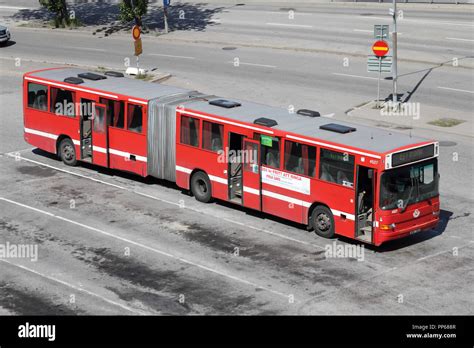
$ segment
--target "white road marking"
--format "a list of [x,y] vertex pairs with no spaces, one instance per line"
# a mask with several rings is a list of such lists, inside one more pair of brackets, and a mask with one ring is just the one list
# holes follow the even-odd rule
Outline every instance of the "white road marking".
[[93,292],[85,289],[81,287],[76,286],[63,280],[61,280],[52,276],[47,275],[37,271],[29,268],[22,265],[16,264],[6,260],[7,259],[0,259],[2,261],[11,265],[45,278],[52,281],[56,282],[71,288],[77,291],[82,292],[87,294],[98,298],[108,303],[122,308],[132,313],[137,314],[147,314],[129,307],[118,302],[109,299]]
[[439,89],[443,89],[448,90],[459,92],[474,94],[474,91],[465,90],[461,89],[452,88],[446,87],[438,86]]
[[[411,24],[418,24],[418,23],[423,25],[425,24],[444,25],[465,26],[469,27],[473,27],[474,25],[470,23],[466,22],[445,22],[433,20],[426,20],[414,18],[405,18],[402,20],[398,20],[401,22],[414,22]],[[392,17],[390,16],[385,17],[365,16],[360,16],[356,18],[367,20],[379,19],[382,20],[388,20],[392,21]]]
[[113,238],[139,247],[150,251],[179,261],[187,264],[207,271],[242,283],[257,288],[264,290],[285,298],[289,296],[283,293],[238,277],[209,267],[186,259],[182,257],[169,253],[129,239],[115,235],[111,233],[102,230],[67,218],[21,203],[2,197],[0,197],[0,200],[28,209],[32,210],[37,212],[75,225],[101,234]]
[[[88,176],[53,166],[37,161],[33,160],[20,156],[15,156],[16,150],[15,152],[7,153],[6,155],[12,158],[18,158],[25,161],[50,168],[62,172],[76,176],[109,186],[113,187],[139,195],[151,199],[162,202],[179,207],[181,207],[180,203],[170,201],[151,195],[135,190],[122,186],[114,184]],[[229,219],[216,216],[205,211],[187,206],[184,208],[201,214],[205,214],[209,216],[227,221],[240,226],[244,226],[257,231],[301,244],[315,247],[324,249],[324,247],[304,241],[290,237],[274,232],[269,231],[264,229],[245,224]]]
[[333,73],[334,75],[341,76],[351,77],[367,79],[378,80],[376,79],[378,78],[365,76],[355,75],[340,73]]
[[1,9],[14,10],[30,10],[37,9],[33,7],[29,7],[13,6],[7,6],[1,5],[0,7],[0,11]]
[[[239,65],[243,65],[254,66],[270,68],[278,68],[275,66],[271,65],[259,64],[253,63],[239,62]],[[234,62],[230,61],[228,63],[234,64]]]
[[474,42],[474,39],[457,38],[448,37],[447,37],[444,39],[450,40],[465,41],[470,42]]
[[[357,29],[353,29],[353,31],[358,32],[374,33],[373,32],[373,30]],[[399,32],[397,32],[397,35],[403,35],[403,33]]]
[[164,54],[150,53],[149,56],[157,56],[173,58],[188,59],[195,59],[195,57],[186,56],[170,55]]
[[105,49],[93,48],[84,47],[78,46],[63,46],[63,48],[72,49],[80,50],[95,51],[102,52],[106,52],[106,50]]
[[[283,14],[287,16],[289,15],[289,11],[261,11],[264,13],[279,14]],[[295,17],[300,16],[310,16],[314,15],[312,13],[308,13],[304,12],[293,11]]]
[[292,27],[299,28],[303,28],[310,29],[314,27],[311,25],[305,25],[293,24],[279,23],[275,23],[271,22],[269,23],[265,23],[266,25],[275,26]]

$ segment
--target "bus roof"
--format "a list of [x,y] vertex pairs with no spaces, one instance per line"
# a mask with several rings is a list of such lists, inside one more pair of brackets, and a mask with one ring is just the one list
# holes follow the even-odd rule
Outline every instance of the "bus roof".
[[[263,117],[274,120],[279,124],[271,128],[293,133],[308,137],[383,154],[408,146],[426,142],[429,140],[379,128],[350,123],[326,117],[314,117],[302,116],[295,113],[290,114],[287,109],[274,107],[262,104],[236,99],[230,100],[240,103],[238,107],[228,108],[212,105],[206,100],[194,99],[184,103],[185,109],[204,113],[253,124],[256,119]],[[108,93],[115,93],[145,100],[150,100],[176,94],[189,93],[194,91],[156,83],[149,83],[131,78],[107,76],[107,79],[97,80],[82,79],[85,81],[78,85],[70,85],[74,87],[84,87],[94,89]],[[27,76],[46,79],[64,83],[64,79],[68,77],[75,77],[79,74],[90,72],[82,69],[66,67],[68,68],[49,69],[37,71],[27,74]],[[345,126],[357,128],[354,132],[342,133],[320,129],[320,126],[330,123],[334,123]],[[226,99],[215,97],[208,100]]]
[[[290,114],[287,109],[268,106],[266,105],[235,99],[231,100],[241,104],[241,106],[230,108],[226,108],[209,104],[209,102],[201,100],[190,101],[185,104],[185,109],[223,117],[243,122],[252,123],[262,116],[276,121],[279,124],[270,128],[298,134],[302,136],[313,138],[379,153],[386,153],[406,146],[418,144],[430,140],[401,133],[363,125],[350,123],[327,117],[313,117],[303,116],[295,113]],[[355,128],[356,130],[352,132],[342,134],[337,132],[320,129],[319,127],[331,123]]]
[[[106,76],[106,79],[98,80],[90,80],[83,77],[83,83],[76,85],[71,85],[79,88],[84,87],[99,90],[108,93],[114,93],[146,100],[179,93],[187,92],[188,90],[176,87],[164,85],[156,83],[143,83],[145,82],[137,79],[121,77]],[[63,83],[65,78],[72,77],[78,77],[78,74],[91,72],[90,71],[77,68],[60,68],[56,69],[51,69],[36,71],[26,75],[28,76],[47,79]],[[102,73],[96,72],[96,74],[103,75]]]

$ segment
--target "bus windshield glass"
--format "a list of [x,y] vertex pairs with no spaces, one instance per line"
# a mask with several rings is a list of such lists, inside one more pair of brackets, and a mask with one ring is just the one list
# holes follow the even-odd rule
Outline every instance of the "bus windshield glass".
[[380,207],[384,210],[399,208],[405,209],[408,205],[428,199],[438,195],[438,183],[437,158],[389,170],[383,173],[381,178],[380,201]]

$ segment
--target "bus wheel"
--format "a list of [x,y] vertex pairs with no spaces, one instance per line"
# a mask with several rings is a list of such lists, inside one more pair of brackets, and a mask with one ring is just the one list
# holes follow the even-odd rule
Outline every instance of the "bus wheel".
[[317,206],[313,211],[310,219],[311,225],[317,235],[327,238],[333,238],[335,233],[334,220],[332,212],[328,208],[324,206]]
[[66,138],[61,141],[59,148],[60,157],[65,164],[71,166],[75,166],[77,163],[76,153],[75,148],[73,142],[68,138]]
[[203,172],[196,172],[191,179],[191,190],[193,194],[198,201],[206,203],[210,202],[212,197],[211,188],[211,184],[209,179],[207,175]]

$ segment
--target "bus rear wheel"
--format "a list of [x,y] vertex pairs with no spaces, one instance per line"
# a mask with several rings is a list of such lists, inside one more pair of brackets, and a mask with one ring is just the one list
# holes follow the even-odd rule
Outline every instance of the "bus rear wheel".
[[190,185],[192,193],[199,202],[207,203],[211,201],[212,197],[211,187],[211,183],[207,175],[203,172],[197,172],[192,176]]
[[74,166],[77,165],[77,161],[75,147],[73,143],[70,138],[66,138],[61,141],[61,142],[59,146],[59,151],[60,157],[65,164],[70,166]]
[[311,226],[314,230],[316,234],[325,238],[333,238],[335,234],[334,218],[332,212],[327,207],[323,206],[316,206],[312,212],[310,220]]

